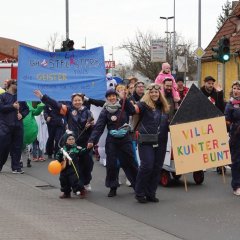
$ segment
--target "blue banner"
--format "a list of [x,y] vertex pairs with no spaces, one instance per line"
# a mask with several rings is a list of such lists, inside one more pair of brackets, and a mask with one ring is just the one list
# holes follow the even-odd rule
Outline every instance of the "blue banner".
[[70,100],[72,93],[83,93],[90,98],[103,99],[106,91],[106,82],[105,67],[103,47],[86,50],[77,50],[65,52],[49,52],[30,48],[23,46],[19,46],[19,53],[18,76],[18,101],[35,101],[37,99],[33,93],[34,90],[39,89],[44,94],[48,95],[56,100]]

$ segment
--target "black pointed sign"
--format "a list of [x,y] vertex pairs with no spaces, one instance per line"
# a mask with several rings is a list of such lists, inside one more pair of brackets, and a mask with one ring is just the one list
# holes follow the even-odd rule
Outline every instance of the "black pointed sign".
[[170,125],[174,125],[184,123],[192,122],[207,119],[223,116],[223,113],[212,103],[210,101],[196,86],[197,85],[193,84],[192,85],[183,101],[182,102],[179,108],[171,122]]

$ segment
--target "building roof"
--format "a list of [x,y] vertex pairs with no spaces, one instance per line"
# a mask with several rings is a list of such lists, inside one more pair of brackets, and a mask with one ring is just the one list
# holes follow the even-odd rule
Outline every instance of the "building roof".
[[37,49],[41,49],[36,47],[25,43],[10,39],[6,38],[0,37],[0,51],[1,53],[12,57],[13,58],[18,58],[18,49],[19,45],[22,45]]
[[18,59],[14,56],[3,53],[0,51],[0,62],[7,62],[5,63],[10,62],[16,62],[17,60]]
[[240,2],[238,2],[234,8],[231,14],[213,38],[205,50],[205,52],[206,52],[202,58],[202,61],[213,61],[215,60],[211,58],[214,53],[212,50],[212,47],[216,47],[219,39],[224,36],[228,37],[230,40],[230,49],[231,53],[235,53],[240,51]]

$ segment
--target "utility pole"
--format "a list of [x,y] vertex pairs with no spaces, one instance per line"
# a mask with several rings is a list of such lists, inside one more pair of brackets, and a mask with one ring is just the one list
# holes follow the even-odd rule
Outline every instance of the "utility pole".
[[69,39],[69,2],[70,1],[66,0],[66,40]]
[[169,46],[168,33],[169,35],[168,26],[168,21],[169,19],[173,19],[175,17],[173,16],[169,17],[160,17],[160,19],[162,19],[166,20],[166,32],[165,30],[166,35],[167,49],[167,61],[169,61],[168,56],[169,58],[169,49],[168,44]]
[[173,28],[173,33],[174,31],[173,36],[173,67],[172,74],[175,75],[176,73],[175,61],[176,57],[175,54],[176,42],[176,38],[175,23],[175,0],[174,1],[174,13]]
[[[201,46],[201,0],[199,0],[198,11],[198,48],[202,47]],[[197,71],[197,76],[198,86],[200,89],[201,85],[201,58],[198,58]]]

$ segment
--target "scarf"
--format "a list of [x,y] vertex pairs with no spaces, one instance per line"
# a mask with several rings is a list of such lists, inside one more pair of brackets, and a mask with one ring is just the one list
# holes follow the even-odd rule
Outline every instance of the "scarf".
[[230,101],[233,105],[238,104],[240,104],[240,97],[232,97],[231,96]]
[[119,108],[121,108],[121,105],[118,100],[115,104],[113,104],[108,101],[106,101],[103,107],[110,113],[112,114],[118,111]]

